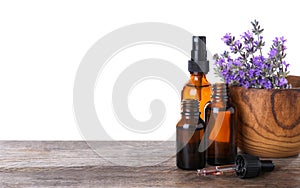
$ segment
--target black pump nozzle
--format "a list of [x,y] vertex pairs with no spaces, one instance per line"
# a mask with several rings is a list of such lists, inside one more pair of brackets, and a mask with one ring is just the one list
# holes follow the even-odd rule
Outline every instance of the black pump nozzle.
[[256,156],[254,156],[246,154],[239,154],[236,159],[236,175],[241,178],[250,178],[258,176],[260,173],[261,172],[268,172],[273,171],[273,170],[275,166],[271,160],[258,160],[260,159]]
[[188,68],[189,72],[202,72],[206,74],[209,72],[209,61],[207,60],[206,41],[206,37],[204,36],[193,36],[193,48],[191,52],[191,61],[190,59]]

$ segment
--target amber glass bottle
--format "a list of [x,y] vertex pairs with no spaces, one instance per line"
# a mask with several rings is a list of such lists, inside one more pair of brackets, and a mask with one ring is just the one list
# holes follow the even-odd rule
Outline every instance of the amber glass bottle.
[[204,119],[204,108],[206,104],[210,101],[211,89],[211,85],[208,81],[206,77],[206,75],[209,71],[209,63],[207,60],[206,41],[206,37],[202,36],[193,36],[193,48],[191,52],[191,59],[188,64],[188,69],[190,73],[190,79],[185,85],[183,88],[182,93],[181,100],[188,99],[195,99],[199,101],[200,103],[199,109],[200,111],[200,115],[201,119]]
[[177,167],[182,169],[189,170],[193,170],[203,168],[205,167],[206,160],[205,159],[206,155],[205,152],[199,152],[198,149],[201,141],[204,135],[204,128],[205,124],[203,120],[199,116],[199,104],[198,100],[183,100],[181,106],[181,111],[182,117],[176,126],[176,144],[177,150],[176,159]]
[[210,165],[216,165],[233,164],[237,153],[237,115],[236,110],[233,104],[232,104],[228,95],[228,85],[221,83],[212,85],[212,90],[211,103],[206,106],[205,111],[206,132],[206,136],[207,152],[207,163]]

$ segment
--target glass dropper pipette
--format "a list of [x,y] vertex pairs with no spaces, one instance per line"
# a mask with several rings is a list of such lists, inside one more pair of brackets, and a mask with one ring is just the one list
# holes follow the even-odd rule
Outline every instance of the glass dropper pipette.
[[236,165],[234,164],[230,165],[214,166],[210,167],[197,170],[197,174],[200,176],[215,175],[224,175],[222,174],[229,172],[227,173],[232,172],[233,174],[236,170]]

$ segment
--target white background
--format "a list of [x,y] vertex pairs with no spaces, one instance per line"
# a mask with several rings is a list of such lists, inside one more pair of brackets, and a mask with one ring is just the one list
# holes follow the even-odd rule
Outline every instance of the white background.
[[[138,0],[102,1],[64,1],[60,0],[44,1],[0,1],[0,140],[74,140],[83,139],[77,126],[73,112],[73,87],[76,71],[83,57],[90,47],[99,39],[110,32],[126,25],[142,22],[160,22],[172,24],[185,29],[196,35],[207,35],[207,48],[213,53],[222,52],[225,48],[220,39],[227,31],[237,35],[250,27],[250,21],[257,18],[265,29],[264,35],[268,46],[275,36],[285,36],[288,40],[287,60],[291,65],[291,74],[300,75],[299,56],[300,33],[299,24],[300,11],[296,1],[264,1],[260,0],[244,1],[207,1],[188,1],[160,0],[142,1]],[[136,104],[130,107],[137,119],[148,119],[147,107],[140,111],[140,107]],[[177,65],[186,69],[187,59],[177,54],[183,65]],[[179,116],[169,112],[169,116],[176,122]],[[136,93],[143,91],[146,86],[142,86],[132,96],[140,96]],[[124,54],[124,59],[129,57]],[[152,87],[150,83],[148,89]]]

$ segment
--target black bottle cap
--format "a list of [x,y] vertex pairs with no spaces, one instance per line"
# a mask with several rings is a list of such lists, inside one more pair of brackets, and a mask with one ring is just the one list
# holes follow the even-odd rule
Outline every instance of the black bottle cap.
[[254,156],[247,154],[238,154],[235,161],[236,165],[236,175],[241,178],[250,178],[257,177],[260,173],[261,172],[268,172],[273,171],[274,167],[275,167],[272,161],[270,160],[258,160],[260,159],[256,156]]
[[207,74],[209,71],[209,61],[207,60],[206,41],[206,37],[204,36],[193,36],[193,48],[191,52],[191,59],[188,64],[188,68],[189,72],[201,72]]

